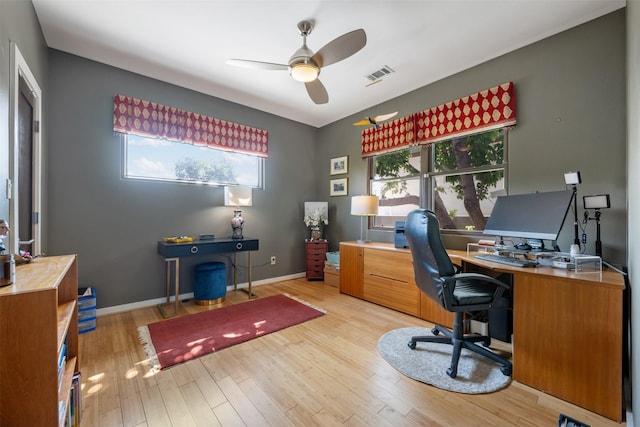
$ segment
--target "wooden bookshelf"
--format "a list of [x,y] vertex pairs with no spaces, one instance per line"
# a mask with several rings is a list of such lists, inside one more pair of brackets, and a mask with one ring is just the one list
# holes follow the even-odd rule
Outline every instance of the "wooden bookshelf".
[[[0,289],[0,425],[23,426],[45,425],[50,426],[63,426],[69,402],[73,373],[79,370],[78,345],[77,290],[77,255],[60,256],[38,258],[30,263],[16,267],[16,278],[13,284]],[[62,349],[66,342],[67,361],[62,377],[58,377],[58,363]],[[64,406],[61,412],[59,401]]]

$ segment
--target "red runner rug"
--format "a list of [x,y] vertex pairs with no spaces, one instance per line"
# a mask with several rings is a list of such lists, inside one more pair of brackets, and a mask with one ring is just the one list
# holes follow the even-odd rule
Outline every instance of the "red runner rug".
[[157,368],[164,369],[231,346],[322,316],[325,312],[286,294],[281,294],[223,307],[216,309],[157,322],[138,328],[139,335],[147,354]]

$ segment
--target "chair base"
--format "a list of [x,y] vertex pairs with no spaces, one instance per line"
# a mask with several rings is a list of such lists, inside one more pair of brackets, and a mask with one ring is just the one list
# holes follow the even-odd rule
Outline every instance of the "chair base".
[[[464,335],[463,328],[463,319],[464,313],[458,312],[455,315],[454,326],[453,330],[437,325],[432,329],[433,336],[416,336],[412,337],[408,344],[408,348],[415,349],[417,342],[428,342],[449,344],[453,345],[452,358],[450,368],[447,369],[447,374],[452,378],[456,378],[458,364],[462,349],[465,348],[488,358],[502,365],[500,369],[505,376],[510,376],[512,372],[512,365],[510,361],[494,353],[486,348],[491,344],[491,339],[489,336],[471,335]],[[475,343],[482,342],[483,347]]]

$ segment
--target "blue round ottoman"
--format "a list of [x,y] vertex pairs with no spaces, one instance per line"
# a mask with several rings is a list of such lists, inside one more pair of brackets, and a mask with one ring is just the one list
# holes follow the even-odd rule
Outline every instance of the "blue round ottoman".
[[201,264],[194,266],[194,295],[195,303],[199,305],[212,305],[224,301],[227,287],[226,280],[226,267],[224,262],[210,262]]

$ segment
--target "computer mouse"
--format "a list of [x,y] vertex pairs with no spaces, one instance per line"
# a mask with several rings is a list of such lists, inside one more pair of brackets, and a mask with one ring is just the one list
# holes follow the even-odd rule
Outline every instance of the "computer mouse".
[[531,250],[532,248],[529,244],[525,243],[523,243],[515,245],[515,248],[521,250]]

